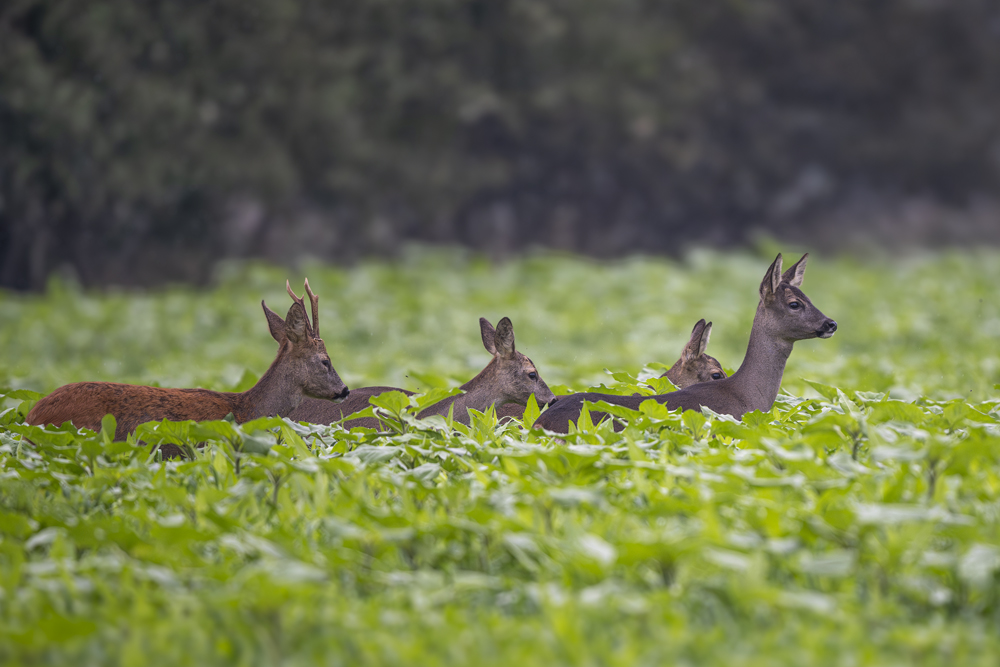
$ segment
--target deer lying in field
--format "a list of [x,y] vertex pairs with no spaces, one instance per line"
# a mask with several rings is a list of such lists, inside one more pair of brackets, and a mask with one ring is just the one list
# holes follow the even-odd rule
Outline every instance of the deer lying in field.
[[[741,366],[732,376],[718,381],[696,384],[675,392],[651,396],[619,396],[595,393],[583,393],[560,397],[559,402],[540,416],[533,426],[561,433],[568,433],[569,423],[578,420],[584,401],[602,401],[635,409],[645,400],[654,399],[671,409],[698,410],[706,406],[716,412],[740,418],[746,413],[754,410],[769,411],[778,393],[785,365],[795,341],[812,338],[830,338],[837,329],[837,324],[818,310],[801,290],[808,254],[804,256],[782,275],[782,259],[780,253],[768,270],[760,286],[760,300],[752,327],[747,353]],[[595,422],[605,417],[603,413],[593,412]]]
[[[436,414],[446,416],[452,407],[454,420],[464,424],[469,424],[469,408],[484,411],[490,407],[513,403],[523,408],[532,393],[541,405],[553,402],[555,397],[540,376],[531,360],[515,349],[513,326],[509,318],[503,317],[495,329],[484,317],[479,320],[484,348],[494,356],[488,365],[473,379],[461,386],[462,394],[447,398],[426,408],[417,415],[421,418]],[[333,423],[368,407],[370,397],[389,391],[399,391],[411,396],[414,392],[392,387],[376,386],[352,390],[350,397],[338,404],[307,399],[287,417],[293,420],[321,424]],[[376,418],[366,417],[343,422],[346,428],[360,427],[380,428]]]
[[684,388],[694,384],[724,379],[727,376],[717,359],[705,353],[709,342],[713,323],[701,319],[695,324],[688,342],[682,351],[680,358],[664,373],[659,377],[667,377],[677,388]]
[[[679,389],[698,383],[724,379],[726,374],[717,359],[705,353],[711,335],[712,323],[701,318],[694,327],[689,340],[682,351],[680,358],[664,373],[659,377],[666,377]],[[519,419],[523,419],[524,406],[512,403],[497,408],[497,419],[508,417]]]
[[231,413],[239,423],[265,416],[286,416],[307,396],[319,399],[336,399],[348,396],[349,391],[333,367],[318,329],[318,298],[312,293],[307,280],[305,286],[311,301],[313,323],[309,323],[303,300],[295,295],[286,280],[286,288],[293,301],[285,320],[262,304],[272,337],[279,343],[278,355],[254,387],[242,393],[219,392],[202,389],[174,389],[106,382],[81,382],[62,386],[38,402],[27,415],[26,423],[34,425],[60,425],[68,421],[78,428],[99,431],[104,414],[113,414],[117,421],[115,440],[125,440],[141,423],[157,420],[219,420]]

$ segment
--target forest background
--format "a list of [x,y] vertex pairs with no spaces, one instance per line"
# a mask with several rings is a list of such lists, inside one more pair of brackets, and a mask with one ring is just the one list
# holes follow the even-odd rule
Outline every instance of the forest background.
[[690,1],[434,0],[415,4],[368,0],[330,4],[313,0],[103,1],[11,0],[0,5],[0,287],[41,290],[54,271],[68,273],[83,285],[148,285],[170,280],[206,284],[219,260],[252,256],[285,263],[305,257],[342,262],[373,255],[395,255],[409,241],[458,243],[502,257],[536,245],[605,257],[640,252],[677,254],[693,245],[732,246],[748,242],[758,231],[823,249],[852,248],[873,242],[895,247],[1000,241],[1000,48],[1000,6],[988,0],[905,0],[813,4],[779,0],[699,2]]

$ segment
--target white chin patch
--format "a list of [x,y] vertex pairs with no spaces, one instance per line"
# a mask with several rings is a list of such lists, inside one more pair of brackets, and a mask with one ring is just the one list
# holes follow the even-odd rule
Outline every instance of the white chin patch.
[[823,339],[827,339],[833,336],[835,332],[828,331],[818,335],[818,337]]

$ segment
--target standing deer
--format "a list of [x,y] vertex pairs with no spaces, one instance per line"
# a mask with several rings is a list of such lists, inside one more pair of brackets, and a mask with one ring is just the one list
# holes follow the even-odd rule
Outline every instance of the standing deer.
[[[701,383],[667,394],[651,396],[619,396],[595,393],[582,393],[561,397],[558,403],[540,416],[533,426],[561,433],[568,433],[569,423],[578,420],[584,401],[602,401],[635,409],[645,400],[654,399],[671,409],[698,410],[706,406],[716,412],[740,418],[746,413],[754,410],[769,411],[778,393],[785,365],[795,341],[812,338],[830,338],[837,329],[837,324],[818,310],[801,290],[808,253],[782,275],[782,258],[779,254],[766,273],[759,290],[760,300],[754,320],[746,355],[741,367],[730,377],[714,382]],[[604,418],[604,413],[591,413],[595,421]]]
[[[494,356],[488,365],[473,379],[461,386],[464,393],[447,398],[426,408],[417,415],[421,418],[436,414],[446,416],[453,405],[453,419],[464,424],[469,424],[469,408],[484,411],[493,405],[499,406],[510,403],[525,405],[530,395],[534,394],[539,404],[549,404],[556,398],[539,375],[532,361],[526,356],[515,350],[513,326],[509,318],[503,317],[495,328],[484,317],[479,320],[484,348]],[[411,396],[413,392],[392,387],[362,387],[353,391],[348,399],[337,404],[307,399],[287,417],[293,420],[322,424],[329,424],[369,407],[369,397],[389,391],[399,391]],[[344,423],[345,428],[359,427],[379,428],[378,419],[369,417],[350,420]]]
[[348,396],[349,391],[333,367],[318,330],[318,299],[305,281],[305,288],[311,302],[313,322],[309,323],[303,300],[295,295],[286,280],[286,288],[293,301],[285,320],[262,304],[272,337],[279,343],[278,355],[254,387],[242,393],[219,392],[202,389],[172,389],[107,382],[81,382],[62,386],[38,402],[27,415],[26,422],[33,425],[60,425],[70,420],[76,427],[98,431],[105,414],[113,414],[117,421],[115,440],[124,440],[142,423],[155,420],[219,420],[231,412],[238,423],[265,416],[286,416],[307,396],[319,399],[336,399]]
[[[720,363],[713,357],[705,353],[711,335],[712,323],[702,319],[697,322],[692,331],[690,339],[683,349],[680,357],[671,368],[659,377],[666,377],[679,389],[698,383],[724,379],[727,376]],[[525,407],[521,405],[510,403],[497,408],[497,417],[522,419]]]

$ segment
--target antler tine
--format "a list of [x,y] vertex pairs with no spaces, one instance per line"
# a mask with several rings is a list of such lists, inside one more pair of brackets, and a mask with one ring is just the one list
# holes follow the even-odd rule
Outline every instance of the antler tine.
[[286,278],[286,289],[289,295],[293,300],[295,302],[303,306],[304,309],[304,303],[302,298],[297,297],[291,288],[288,280]]
[[315,337],[319,338],[320,336],[318,322],[318,297],[312,292],[307,277],[305,280],[305,287],[307,295],[310,299],[313,323],[313,329]]

